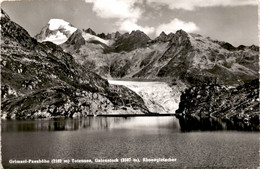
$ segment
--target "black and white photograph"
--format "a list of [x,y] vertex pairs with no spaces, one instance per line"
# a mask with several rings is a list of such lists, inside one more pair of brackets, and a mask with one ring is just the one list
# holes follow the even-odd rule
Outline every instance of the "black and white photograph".
[[0,59],[1,71],[1,168],[6,169],[139,169],[206,168],[248,168],[256,169],[260,167],[259,130],[260,101],[259,96],[259,65],[258,0],[252,0],[1,0],[0,37],[1,55]]

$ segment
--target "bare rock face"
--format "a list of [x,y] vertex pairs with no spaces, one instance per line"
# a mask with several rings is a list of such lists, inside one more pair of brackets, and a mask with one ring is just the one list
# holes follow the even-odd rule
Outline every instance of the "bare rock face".
[[113,43],[112,47],[114,52],[129,51],[140,48],[145,47],[147,46],[147,42],[151,39],[143,32],[138,30],[137,31],[133,31],[129,34],[130,33],[126,33],[120,36],[116,39],[115,43]]
[[89,28],[85,30],[83,28],[83,31],[92,35],[96,36],[96,33],[90,28]]
[[[216,41],[197,34],[189,34],[179,29],[169,41],[162,54],[156,57],[152,57],[148,64],[132,77],[140,78],[143,77],[148,78],[152,77],[154,78],[158,77],[172,79],[179,79],[189,85],[192,85],[200,83],[207,83],[212,82],[220,84],[233,85],[242,84],[245,82],[249,82],[258,77],[258,63],[259,59],[258,55],[259,51],[258,48],[253,46],[233,48],[228,43]],[[151,47],[155,46],[154,43]]]
[[86,43],[84,38],[82,34],[83,34],[83,31],[82,31],[78,29],[78,30],[73,33],[64,44],[60,45],[62,46],[66,46],[65,45],[69,44],[73,45],[73,49],[75,50],[80,48],[80,46],[84,45]]
[[155,41],[159,41],[166,42],[168,39],[167,34],[166,36],[165,32],[162,32],[155,40]]
[[114,40],[118,39],[121,35],[118,31],[117,32],[109,33],[106,34],[104,33],[97,34],[95,35],[103,39],[110,40]]
[[108,62],[107,63],[107,58],[104,54],[104,50],[111,48],[108,45],[114,40],[109,40],[103,39],[95,35],[91,34],[91,30],[85,31],[87,30],[83,30],[83,31],[78,29],[78,30],[73,33],[68,39],[66,42],[60,45],[65,52],[67,52],[72,55],[76,62],[84,67],[84,69],[93,71],[97,73],[102,76],[107,73],[109,72],[109,66],[107,66]]
[[159,36],[154,39],[150,41],[149,40],[149,44],[159,43],[168,42],[173,38],[174,34],[172,33],[171,33],[167,35],[163,30]]
[[[143,100],[135,93],[126,88],[118,86],[109,85],[107,81],[103,79],[98,75],[90,71],[83,69],[83,67],[76,63],[73,57],[69,54],[64,52],[62,48],[51,42],[47,42],[39,43],[34,39],[30,37],[27,31],[17,24],[10,20],[10,18],[1,10],[2,13],[0,22],[1,26],[1,98],[2,102],[1,107],[3,118],[34,118],[57,117],[70,117],[85,116],[91,114],[104,114],[113,113],[114,110],[118,110],[117,112],[131,113],[135,112],[142,113],[150,113],[143,103]],[[127,109],[133,110],[131,112]]]
[[[145,105],[145,104],[142,98],[140,97],[134,92],[126,87],[119,85],[111,85],[110,88],[109,95],[107,96],[111,101],[114,104],[121,108],[125,109],[125,110],[129,109],[136,110],[140,110],[140,112],[147,113],[151,113]],[[140,114],[138,113],[137,113],[135,114]]]
[[259,126],[259,79],[255,79],[249,83],[239,86],[235,88],[229,89],[227,87],[215,84],[204,84],[199,86],[195,86],[188,89],[181,95],[181,100],[179,106],[179,108],[176,112],[177,115],[182,116],[197,116],[203,118],[215,117],[236,122],[241,122],[250,124],[252,126]]

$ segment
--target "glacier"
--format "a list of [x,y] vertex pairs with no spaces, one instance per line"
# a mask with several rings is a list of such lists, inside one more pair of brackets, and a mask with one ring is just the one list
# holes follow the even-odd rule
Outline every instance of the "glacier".
[[121,85],[127,87],[135,92],[140,96],[141,96],[145,103],[145,104],[149,110],[150,111],[155,113],[164,114],[174,114],[177,109],[178,109],[180,100],[181,92],[178,86],[174,86],[170,87],[167,83],[163,82],[148,82],[132,81],[112,80],[109,79],[108,81],[110,84]]

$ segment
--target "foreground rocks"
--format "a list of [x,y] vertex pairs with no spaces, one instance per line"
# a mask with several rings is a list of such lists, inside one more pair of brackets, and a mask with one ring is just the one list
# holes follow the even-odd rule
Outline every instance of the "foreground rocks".
[[200,118],[207,118],[212,117],[219,118],[225,120],[229,120],[235,122],[240,122],[253,125],[259,126],[259,78],[250,82],[235,88],[229,89],[224,86],[213,84],[206,84],[199,86],[195,86],[185,90],[181,97],[181,101],[179,105],[179,108],[176,112],[177,116],[192,116]]
[[132,91],[124,87],[111,85],[104,79],[98,75],[90,71],[83,69],[83,67],[76,63],[73,57],[69,54],[63,52],[62,48],[50,42],[38,43],[35,39],[31,38],[27,31],[17,24],[11,21],[8,15],[1,9],[1,62],[1,102],[2,118],[24,118],[67,117],[73,117],[84,116],[92,114],[102,114],[121,113],[126,114],[131,113],[150,113],[144,104],[142,98]]

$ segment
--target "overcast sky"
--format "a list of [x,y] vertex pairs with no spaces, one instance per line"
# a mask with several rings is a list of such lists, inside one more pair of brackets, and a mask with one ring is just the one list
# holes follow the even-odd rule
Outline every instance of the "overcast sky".
[[40,32],[41,28],[45,26],[51,18],[57,18],[70,22],[74,26],[81,29],[91,28],[97,33],[110,33],[116,31],[124,32],[138,29],[143,31],[153,39],[163,31],[167,33],[174,32],[180,29],[190,32],[198,33],[204,36],[209,36],[214,39],[226,41],[236,46],[241,44],[248,45],[258,45],[257,10],[257,0],[23,0],[21,1],[6,1],[2,2],[1,6],[14,21],[22,26],[33,36]]

